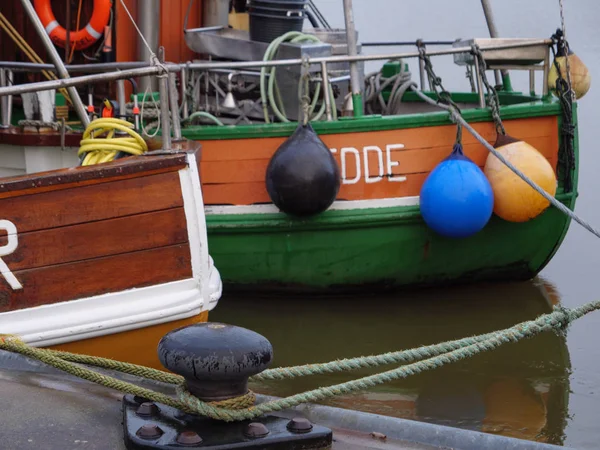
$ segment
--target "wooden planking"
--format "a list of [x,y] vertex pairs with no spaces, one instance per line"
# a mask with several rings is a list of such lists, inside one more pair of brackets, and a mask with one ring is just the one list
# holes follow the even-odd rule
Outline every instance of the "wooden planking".
[[54,170],[10,177],[0,178],[0,198],[6,198],[21,195],[28,195],[50,191],[110,182],[129,178],[142,177],[165,172],[176,172],[186,166],[186,157],[183,153],[164,157],[155,156],[129,157],[106,163],[89,166],[80,166],[71,168]]
[[[386,144],[400,143],[411,149],[423,149],[435,147],[446,147],[453,144],[456,133],[456,127],[452,125],[441,126],[367,132],[320,135],[327,146],[338,149],[345,146],[360,148],[370,145],[378,145],[384,148]],[[228,140],[210,140],[202,141],[202,162],[213,161],[231,161],[261,159],[268,159],[287,138],[273,138]],[[555,136],[557,132],[557,116],[552,116],[528,119],[510,120],[504,122],[507,133],[522,139],[526,139],[543,136]],[[485,139],[493,143],[496,136],[493,124],[487,122],[471,124],[478,133]],[[478,142],[471,134],[465,131],[463,137],[463,144],[474,144]]]
[[[185,213],[183,207],[161,211],[134,215],[119,218],[19,234],[17,249],[11,254],[2,258],[12,271],[16,271],[72,262],[184,243],[188,241]],[[0,239],[0,245],[5,245],[6,236]]]
[[[226,161],[208,161],[203,164],[202,171],[202,180],[204,184],[242,183],[264,181],[269,159],[258,159],[254,160]],[[453,146],[446,146],[424,149],[390,149],[390,160],[400,164],[392,167],[391,175],[403,175],[430,171],[451,152]],[[376,147],[380,150],[372,149],[366,152],[361,148],[357,149],[361,173],[364,177],[366,167],[370,177],[379,176],[382,170],[386,174],[387,148]],[[464,153],[478,165],[483,166],[489,154],[488,150],[478,143],[463,145]],[[356,153],[346,153],[346,178],[353,179],[357,176],[356,163]],[[527,139],[528,143],[539,149],[547,150],[551,148],[552,140],[550,136]],[[548,158],[554,169],[557,162],[557,153],[551,153]],[[333,155],[341,168],[341,159],[340,148]],[[365,167],[365,157],[368,165]]]
[[[427,128],[328,135],[321,136],[328,147],[335,150],[333,154],[341,169],[341,147],[352,147],[358,151],[361,175],[359,181],[352,181],[356,176],[356,153],[346,153],[346,166],[342,176],[345,181],[341,187],[338,199],[352,200],[373,199],[419,195],[420,189],[427,174],[442,160],[450,154],[455,137],[456,129],[453,125]],[[269,159],[284,139],[280,138],[229,141],[204,141],[201,174],[205,203],[212,205],[216,204],[245,205],[257,203],[271,203],[264,182],[265,174]],[[558,139],[557,116],[505,121],[507,133],[524,140],[538,149],[549,161],[555,171],[558,163]],[[489,154],[488,150],[467,133],[463,133],[463,142],[466,155],[482,168]],[[399,164],[391,167],[390,174],[408,176],[405,182],[392,181],[388,178],[387,155],[387,145],[403,144],[404,148],[390,149],[390,160]],[[479,123],[473,125],[482,136],[490,142],[495,141],[495,130],[491,123]],[[372,179],[380,175],[379,155],[374,151],[367,152],[368,175],[371,179],[367,182],[365,172],[365,154],[363,149],[367,146],[377,146],[381,151],[384,177]]]
[[21,290],[12,290],[5,280],[0,280],[0,312],[15,310],[83,298],[108,293],[184,279],[192,276],[189,245],[183,244],[78,262],[13,272],[23,286]]
[[183,206],[179,177],[177,171],[149,176],[122,180],[113,182],[10,198],[0,200],[1,219],[8,219],[15,224],[19,233],[90,222],[123,216]]

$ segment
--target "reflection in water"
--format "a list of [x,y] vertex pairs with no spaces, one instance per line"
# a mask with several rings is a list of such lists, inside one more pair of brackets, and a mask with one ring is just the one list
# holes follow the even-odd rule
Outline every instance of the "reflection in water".
[[[274,367],[326,361],[347,357],[375,354],[427,345],[505,328],[548,312],[559,302],[557,291],[542,278],[530,282],[473,286],[441,290],[426,290],[374,296],[346,297],[253,297],[249,295],[224,296],[218,308],[211,313],[211,321],[219,321],[249,328],[266,336],[274,346]],[[496,351],[484,353],[465,361],[354,394],[327,400],[324,404],[500,434],[518,438],[563,444],[568,402],[570,362],[564,336],[552,332],[515,344],[507,344]],[[393,367],[383,367],[378,370],[366,369],[343,374],[333,374],[275,382],[255,384],[252,388],[261,393],[283,396],[318,387],[343,382]]]

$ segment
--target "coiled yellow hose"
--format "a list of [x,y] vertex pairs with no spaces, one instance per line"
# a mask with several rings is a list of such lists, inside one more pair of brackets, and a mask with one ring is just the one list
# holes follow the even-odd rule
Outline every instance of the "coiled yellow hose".
[[[134,125],[127,121],[120,119],[119,118],[97,118],[90,123],[83,134],[83,138],[80,143],[78,154],[80,158],[85,155],[80,165],[84,166],[103,163],[113,161],[119,152],[124,152],[133,155],[140,155],[148,151],[148,146],[142,137],[133,129]],[[121,131],[127,133],[130,137],[114,137],[115,131]]]

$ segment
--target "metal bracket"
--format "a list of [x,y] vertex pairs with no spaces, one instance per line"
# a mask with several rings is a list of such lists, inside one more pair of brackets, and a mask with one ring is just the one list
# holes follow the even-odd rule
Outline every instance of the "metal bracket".
[[198,448],[215,450],[228,448],[245,449],[287,449],[292,450],[329,448],[332,444],[332,431],[324,427],[311,424],[308,420],[301,418],[291,420],[273,415],[265,415],[259,419],[229,423],[183,413],[179,410],[159,403],[152,403],[128,394],[123,397],[123,421],[125,445],[129,450]]

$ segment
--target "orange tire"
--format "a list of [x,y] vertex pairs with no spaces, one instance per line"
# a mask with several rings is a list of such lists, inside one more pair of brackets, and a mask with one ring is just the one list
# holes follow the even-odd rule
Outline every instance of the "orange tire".
[[[94,6],[92,16],[88,24],[83,28],[77,31],[70,32],[70,47],[80,50],[87,48],[96,42],[102,35],[105,27],[109,23],[112,4],[112,0],[94,0]],[[67,34],[66,29],[60,25],[56,19],[51,7],[50,0],[34,0],[34,7],[46,31],[54,44],[63,48],[66,46]]]

